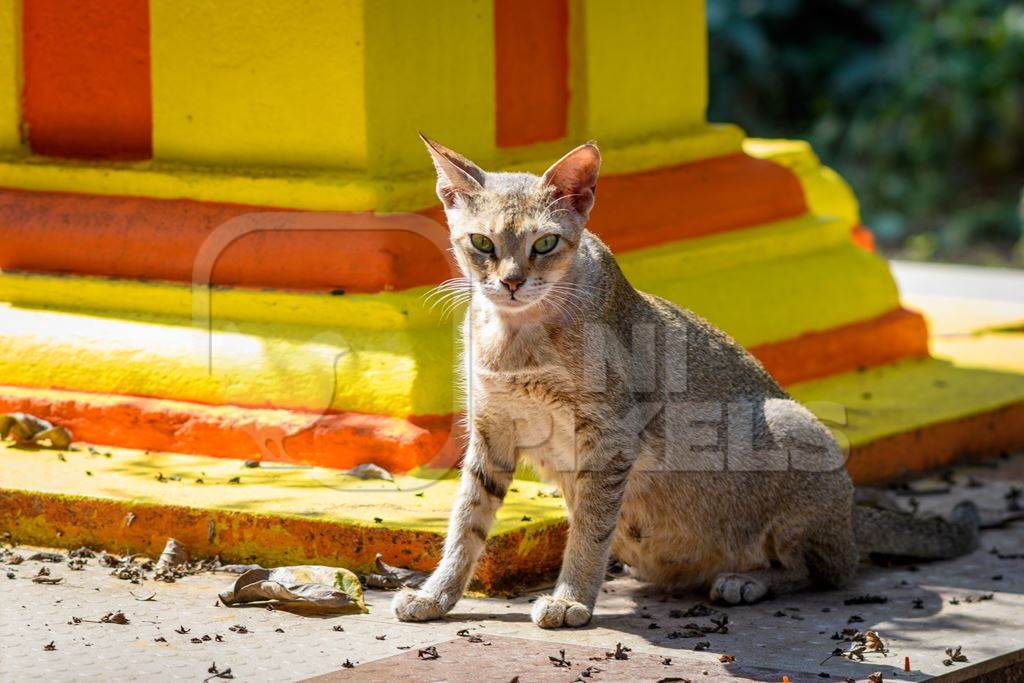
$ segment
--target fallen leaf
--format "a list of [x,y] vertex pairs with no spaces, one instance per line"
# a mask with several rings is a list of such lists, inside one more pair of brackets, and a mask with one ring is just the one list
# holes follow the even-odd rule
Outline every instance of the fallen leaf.
[[375,558],[376,573],[362,576],[363,583],[370,588],[392,589],[404,587],[413,588],[419,588],[431,574],[424,572],[390,565],[382,561],[382,554],[378,553]]
[[373,463],[364,463],[353,468],[341,471],[344,474],[352,476],[365,480],[376,479],[390,481],[394,481],[392,474],[385,469]]
[[45,651],[54,651],[57,649],[54,641],[51,641],[51,642],[43,647],[44,652]]
[[113,612],[105,614],[100,620],[101,623],[108,623],[126,625],[130,623],[128,619],[123,612],[119,611],[115,613]]
[[44,446],[57,450],[67,450],[72,440],[72,433],[64,427],[55,425],[45,420],[26,413],[16,412],[0,415],[0,440],[9,438],[17,443]]
[[37,552],[26,558],[29,561],[34,561],[54,563],[63,563],[66,557],[62,554],[53,552]]
[[559,650],[559,657],[549,656],[549,659],[555,667],[564,668],[571,668],[571,662],[565,659],[565,650]]
[[418,657],[423,660],[435,660],[441,658],[437,651],[436,646],[430,646],[424,649],[418,650]]
[[227,589],[219,594],[221,602],[229,606],[253,603],[268,603],[277,607],[309,608],[316,611],[338,613],[369,612],[364,602],[362,585],[356,575],[345,569],[311,565],[265,569],[252,569],[245,572]]

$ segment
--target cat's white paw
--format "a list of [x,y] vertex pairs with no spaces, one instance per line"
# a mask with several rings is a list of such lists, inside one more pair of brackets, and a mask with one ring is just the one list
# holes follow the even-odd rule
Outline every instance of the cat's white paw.
[[434,596],[423,591],[416,591],[406,589],[396,594],[391,603],[392,612],[400,621],[415,622],[429,621],[443,616],[445,611]]
[[591,618],[591,611],[584,604],[550,596],[542,596],[536,600],[531,611],[532,621],[541,628],[558,628],[563,626],[578,627],[587,624]]
[[768,586],[760,580],[740,573],[723,573],[716,578],[711,588],[710,597],[712,601],[721,601],[731,605],[756,603],[768,593]]

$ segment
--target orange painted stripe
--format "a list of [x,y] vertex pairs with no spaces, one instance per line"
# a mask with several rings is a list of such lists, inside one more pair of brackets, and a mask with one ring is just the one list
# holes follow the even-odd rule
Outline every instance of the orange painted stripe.
[[419,465],[451,466],[458,458],[449,439],[454,420],[452,416],[424,416],[409,420],[355,413],[316,414],[285,410],[215,406],[170,400],[47,389],[27,396],[24,390],[15,392],[0,386],[0,412],[26,412],[69,428],[78,441],[137,449],[305,464],[344,469],[371,461],[393,472],[403,472]]
[[854,323],[823,331],[807,333],[793,339],[752,347],[750,351],[782,385],[787,385],[849,371],[862,367],[870,367],[890,363],[903,358],[923,358],[929,355],[927,322],[919,313],[899,308],[874,319]]
[[873,232],[868,228],[862,225],[856,225],[851,228],[851,235],[852,241],[866,251],[871,252],[876,252],[876,245]]
[[[33,272],[68,273],[190,282],[199,249],[211,232],[233,218],[270,209],[218,203],[39,192],[0,189],[0,267]],[[801,215],[807,210],[799,180],[780,165],[743,155],[731,155],[643,173],[609,176],[600,181],[599,198],[590,227],[617,252],[750,227]],[[327,290],[341,287],[350,292],[372,292],[434,284],[450,276],[446,260],[425,238],[407,232],[379,231],[374,213],[339,214],[339,231],[261,232],[238,239],[221,252],[212,276],[214,284],[291,289]],[[443,225],[443,212],[436,207],[419,212]]]
[[617,252],[750,227],[801,215],[807,211],[803,189],[795,175],[780,165],[741,154],[737,154],[639,173],[606,177],[598,181],[597,200],[588,226]]
[[494,11],[496,90],[496,142],[499,147],[512,147],[562,139],[566,136],[569,92],[568,77],[569,62],[568,47],[569,14],[568,0],[494,0]]
[[[0,190],[0,268],[29,271],[191,282],[198,255],[206,239],[228,221],[254,213],[262,215],[265,209],[181,200],[167,200]],[[213,284],[292,289],[323,290],[342,289],[347,292],[376,292],[434,283],[449,277],[445,258],[426,238],[407,232],[379,230],[373,213],[350,214],[338,221],[338,230],[273,230],[250,233],[232,242],[217,254],[211,280]]]
[[45,155],[82,158],[143,159],[151,156],[151,107],[149,21],[148,0],[32,0],[23,4],[24,118],[32,151]]
[[913,475],[931,471],[963,461],[974,461],[1018,450],[1024,442],[1024,403],[1017,403],[999,409],[945,422],[923,426],[917,429],[883,438],[854,449],[847,463],[847,468],[857,485],[874,485],[901,480]]

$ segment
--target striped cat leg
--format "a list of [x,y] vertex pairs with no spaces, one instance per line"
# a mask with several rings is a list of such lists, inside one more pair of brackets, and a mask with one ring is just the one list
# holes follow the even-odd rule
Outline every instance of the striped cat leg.
[[509,457],[496,459],[485,438],[475,432],[471,436],[462,468],[459,492],[452,510],[442,558],[436,569],[419,591],[405,590],[396,595],[392,603],[392,611],[400,621],[424,621],[438,618],[449,611],[461,597],[470,578],[477,560],[485,545],[486,538],[511,481],[514,471],[514,459]]
[[589,621],[606,572],[612,536],[616,528],[632,463],[621,455],[599,470],[582,470],[576,473],[574,491],[572,496],[571,521],[561,569],[554,593],[537,599],[531,612],[533,622],[543,628],[586,625]]

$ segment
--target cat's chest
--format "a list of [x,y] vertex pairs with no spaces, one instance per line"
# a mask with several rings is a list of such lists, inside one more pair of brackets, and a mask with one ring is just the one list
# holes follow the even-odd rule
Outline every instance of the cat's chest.
[[567,376],[550,368],[542,374],[532,372],[510,373],[479,379],[478,389],[484,400],[476,402],[479,417],[505,434],[520,457],[531,463],[544,475],[566,470],[574,466],[575,423],[576,407],[572,400],[571,381]]

